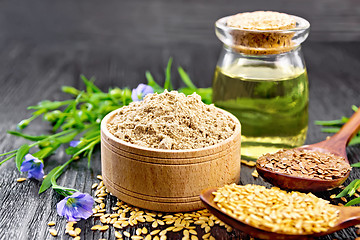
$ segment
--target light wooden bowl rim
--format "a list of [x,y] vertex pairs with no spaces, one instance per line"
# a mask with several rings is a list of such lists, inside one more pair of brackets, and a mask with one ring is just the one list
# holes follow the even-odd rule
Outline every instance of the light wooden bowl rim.
[[[129,150],[133,149],[137,152],[141,151],[144,155],[157,156],[161,155],[168,156],[165,158],[179,158],[182,154],[183,158],[187,158],[191,155],[194,157],[198,157],[212,155],[208,153],[220,152],[218,150],[226,145],[230,147],[237,136],[241,134],[241,125],[239,121],[235,116],[228,112],[222,109],[215,107],[218,111],[230,117],[230,118],[235,124],[235,128],[233,134],[228,138],[221,142],[214,145],[196,149],[172,150],[162,149],[158,149],[140,146],[130,143],[124,141],[118,138],[109,132],[107,127],[107,123],[116,115],[121,108],[114,110],[106,115],[101,122],[101,132],[103,135],[101,140],[103,141],[103,136],[111,140],[118,145],[113,147],[125,148]],[[223,151],[227,149],[223,149]]]

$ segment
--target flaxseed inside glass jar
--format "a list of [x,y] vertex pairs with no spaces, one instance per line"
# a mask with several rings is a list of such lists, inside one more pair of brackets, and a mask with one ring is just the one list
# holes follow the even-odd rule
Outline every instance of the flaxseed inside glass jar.
[[280,149],[301,146],[305,141],[308,125],[308,79],[305,64],[300,45],[308,36],[310,23],[302,18],[282,13],[258,11],[257,12],[243,13],[219,19],[215,25],[217,37],[224,43],[215,71],[213,81],[213,101],[215,105],[232,113],[240,120],[242,127],[242,158],[255,160],[264,153],[275,152]]

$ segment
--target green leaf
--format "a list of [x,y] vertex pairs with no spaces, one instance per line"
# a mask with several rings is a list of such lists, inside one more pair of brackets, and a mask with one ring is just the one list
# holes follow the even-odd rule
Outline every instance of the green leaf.
[[359,204],[360,202],[360,197],[358,198],[353,199],[345,204],[345,206],[351,206],[357,204]]
[[35,136],[24,134],[20,132],[16,131],[7,131],[7,133],[8,133],[15,136],[21,137],[28,140],[33,141],[40,141],[50,136],[48,135],[43,135]]
[[55,140],[55,142],[62,144],[67,143],[73,140],[80,132],[80,130],[78,130],[73,132],[72,132],[66,135],[58,137]]
[[32,155],[37,158],[42,160],[43,159],[44,159],[52,154],[60,145],[61,144],[54,146],[46,147],[33,154]]
[[80,143],[79,145],[75,147],[71,147],[71,146],[65,149],[66,154],[71,155],[73,155],[77,152],[81,150],[83,146],[82,145],[84,144]]
[[193,90],[196,90],[197,89],[195,85],[193,83],[188,75],[184,70],[182,67],[178,67],[178,71],[180,76],[182,80],[186,85],[189,88]]
[[[66,114],[65,114],[57,120],[53,128],[53,130],[55,133],[64,122],[67,117]],[[63,112],[63,113],[68,113],[71,109],[72,108],[72,104],[70,104]]]
[[317,125],[328,126],[341,125],[345,123],[343,122],[347,122],[343,120],[345,119],[336,119],[338,120],[322,121],[316,121],[314,122],[316,126]]
[[167,89],[169,91],[173,90],[171,80],[171,68],[173,59],[171,57],[168,62],[167,67],[165,71],[165,78],[164,89]]
[[[212,89],[210,88],[198,88],[196,91],[197,94],[201,96],[202,101],[206,104],[211,104],[212,102]],[[186,95],[194,94],[195,90],[188,88],[181,88],[177,91],[184,93]]]
[[340,129],[340,127],[336,128],[338,127],[334,127],[330,128],[323,128],[322,127],[321,132],[330,133],[337,133]]
[[147,80],[149,86],[151,86],[153,88],[154,92],[158,92],[158,93],[163,91],[164,90],[161,86],[156,83],[152,75],[149,71],[146,71],[145,76]]
[[67,93],[72,95],[77,96],[81,91],[73,87],[69,86],[62,86],[62,88],[61,88],[64,93]]
[[62,106],[70,104],[74,100],[59,101],[55,101],[43,100],[45,101],[41,101],[41,102],[34,106],[29,106],[27,109],[31,110],[29,109],[42,110],[40,109],[52,110],[56,109]]
[[335,197],[338,198],[346,196],[352,189],[353,189],[356,184],[360,182],[360,179],[356,179],[354,180],[341,192]]
[[121,100],[122,100],[123,105],[126,105],[131,102],[131,93],[132,93],[130,89],[126,88],[124,88],[122,92]]
[[360,136],[355,136],[357,137],[352,137],[354,138],[350,141],[349,146],[356,145],[356,144],[360,144]]
[[20,173],[20,168],[26,154],[29,152],[30,148],[28,144],[25,144],[21,146],[18,150],[16,154],[15,160],[16,164],[16,165]]
[[350,197],[355,194],[356,190],[358,189],[360,185],[360,181],[357,181],[353,186],[348,193],[348,194]]
[[87,159],[88,157],[88,169],[92,168],[91,167],[91,159],[94,148],[94,146],[91,146],[93,147],[89,149]]
[[94,81],[93,77],[91,80],[89,80],[83,75],[80,76],[83,81],[85,84],[87,88],[87,92],[90,93],[102,93],[102,91],[96,86],[95,86],[93,82]]
[[[39,194],[41,194],[42,193],[52,186],[51,181],[52,176],[58,171],[61,166],[58,166],[56,167],[49,172],[43,181],[41,187],[40,185]],[[59,176],[55,177],[56,179],[61,175],[62,171],[56,175],[58,175]]]
[[44,113],[43,118],[44,121],[53,122],[57,121],[57,120],[63,116],[63,113],[59,110],[54,110],[46,113]]
[[352,164],[351,163],[351,167],[360,167],[360,162]]
[[352,105],[352,109],[355,113],[358,109],[358,107],[354,105]]

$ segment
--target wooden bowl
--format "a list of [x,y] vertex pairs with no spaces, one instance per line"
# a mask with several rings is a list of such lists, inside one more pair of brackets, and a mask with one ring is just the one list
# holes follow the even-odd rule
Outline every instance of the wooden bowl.
[[224,114],[228,115],[236,124],[235,130],[232,136],[224,141],[215,145],[199,149],[183,150],[166,150],[143,147],[139,146],[120,140],[109,132],[106,124],[116,115],[119,110],[112,111],[101,121],[101,152],[102,172],[103,180],[108,190],[114,195],[120,199],[132,205],[151,210],[167,212],[179,212],[190,211],[204,208],[200,200],[199,196],[202,190],[211,187],[220,187],[226,184],[234,183],[238,183],[240,179],[240,161],[241,127],[240,123],[236,117],[223,110],[219,109]]

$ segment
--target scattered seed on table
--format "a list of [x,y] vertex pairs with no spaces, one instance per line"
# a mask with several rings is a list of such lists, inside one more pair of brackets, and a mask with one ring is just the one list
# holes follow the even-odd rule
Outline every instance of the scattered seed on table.
[[104,216],[104,213],[97,213],[92,215],[95,217],[99,217]]
[[97,179],[102,180],[103,180],[102,176],[101,175],[97,175]]
[[256,178],[259,177],[257,170],[255,169],[251,174],[252,176]]
[[130,233],[126,231],[124,231],[123,234],[124,236],[129,237],[130,237]]
[[197,235],[197,232],[195,230],[191,229],[190,231],[189,229],[189,233],[195,235]]
[[115,232],[115,237],[119,239],[120,238],[122,238],[122,234],[120,232],[116,231]]
[[105,225],[101,226],[98,230],[103,231],[105,231],[109,229],[109,225]]
[[342,198],[340,199],[346,203],[347,201],[348,200],[344,197],[340,197]]
[[[135,240],[141,239],[150,240],[164,240],[167,238],[166,234],[171,231],[174,232],[178,232],[183,231],[184,236],[182,240],[190,240],[190,234],[195,235],[199,234],[195,231],[196,225],[200,225],[205,231],[210,233],[211,229],[214,225],[218,225],[228,229],[229,226],[226,225],[205,209],[194,212],[186,213],[180,213],[166,214],[159,212],[153,212],[128,205],[124,202],[118,200],[115,207],[111,207],[110,213],[106,208],[105,202],[107,201],[108,192],[102,180],[94,189],[93,195],[98,202],[93,209],[93,216],[98,218],[103,225],[95,225],[91,227],[91,230],[96,231],[96,230],[105,231],[112,226],[116,230],[131,226],[131,229],[123,232],[121,236],[114,231],[118,239],[121,239],[125,237]],[[145,227],[138,224],[145,222],[151,223],[152,231],[150,231]],[[156,229],[157,227],[166,225],[166,229]],[[74,231],[74,228],[68,228],[68,231]],[[131,235],[130,231],[134,231],[134,235]],[[192,239],[198,239],[196,236]]]
[[159,229],[155,230],[154,230],[150,232],[150,235],[154,235],[158,234],[161,230]]
[[79,228],[75,228],[75,231],[78,236],[81,232],[81,229]]
[[54,221],[50,221],[49,223],[48,221],[48,226],[55,226],[55,222]]
[[256,164],[256,162],[255,161],[251,161],[241,160],[241,163],[246,165],[250,167],[254,167]]
[[183,227],[176,227],[171,231],[176,232],[181,231],[185,228]]
[[[207,233],[203,235],[202,238],[205,239],[209,238],[210,237],[210,233]],[[196,237],[196,236],[195,235],[195,237]]]
[[142,236],[134,235],[130,237],[132,238],[130,239],[137,240],[143,239],[143,237]]
[[142,231],[142,230],[143,229],[139,228],[137,229],[136,230],[136,235],[141,235]]
[[100,225],[95,225],[91,227],[91,230],[96,231],[97,229],[98,231],[101,226],[102,225]]
[[68,232],[69,235],[73,237],[76,237],[78,234],[73,230],[72,230]]
[[163,230],[158,234],[161,236],[166,235],[167,231],[168,230]]
[[52,229],[54,228],[50,229],[49,228],[49,232],[52,236],[56,237],[54,236],[57,236],[57,232],[56,229]]
[[336,198],[336,194],[333,194],[329,197],[332,199]]
[[152,224],[153,229],[154,228],[157,228],[158,224],[157,220],[156,222],[155,220]]
[[28,179],[26,178],[17,178],[16,181],[20,183],[25,181]]

